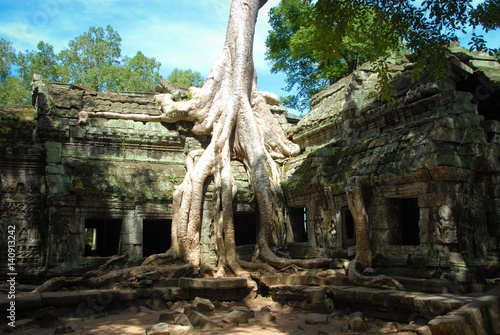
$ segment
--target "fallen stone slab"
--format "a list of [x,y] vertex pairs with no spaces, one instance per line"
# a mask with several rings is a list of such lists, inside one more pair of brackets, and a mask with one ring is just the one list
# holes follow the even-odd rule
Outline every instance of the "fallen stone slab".
[[174,317],[174,323],[177,325],[186,326],[193,330],[195,328],[188,316],[184,314],[179,314]]
[[179,287],[187,289],[204,289],[219,290],[230,289],[247,288],[247,279],[243,278],[187,278],[183,277],[179,279]]
[[222,319],[223,322],[229,324],[237,324],[248,323],[249,317],[248,319],[248,315],[245,312],[237,310],[233,310],[224,316]]
[[201,313],[193,310],[192,310],[188,312],[187,316],[194,327],[200,329],[214,329],[219,328],[221,327]]
[[500,286],[497,287],[489,291],[483,296],[478,297],[471,302],[454,311],[443,316],[439,316],[430,321],[428,325],[433,335],[458,334],[500,334]]
[[[235,310],[245,312],[247,315],[249,319],[254,318],[255,316],[255,311],[245,306],[231,306],[229,310],[231,311]],[[264,307],[263,308],[264,310]],[[270,309],[269,310],[270,312]]]
[[214,313],[215,307],[213,303],[208,299],[202,298],[197,296],[194,300],[193,304],[198,310],[200,312],[206,315],[209,315]]
[[170,325],[167,323],[159,323],[155,325],[154,325],[146,330],[146,335],[170,335],[169,328]]
[[305,319],[305,323],[308,324],[316,325],[323,324],[327,324],[328,322],[328,315],[315,313],[310,313],[306,315]]

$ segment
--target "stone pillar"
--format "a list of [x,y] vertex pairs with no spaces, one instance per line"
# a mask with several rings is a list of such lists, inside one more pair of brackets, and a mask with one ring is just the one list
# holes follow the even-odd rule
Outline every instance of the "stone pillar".
[[137,262],[143,259],[143,218],[139,214],[137,210],[132,210],[128,211],[126,216],[123,220],[122,225],[120,241],[120,254],[125,253],[123,252],[128,251],[129,255],[129,261],[133,262]]

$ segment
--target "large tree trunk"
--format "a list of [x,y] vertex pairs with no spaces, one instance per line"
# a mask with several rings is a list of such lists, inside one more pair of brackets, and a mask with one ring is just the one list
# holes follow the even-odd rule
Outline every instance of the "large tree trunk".
[[[203,153],[198,151],[188,156],[188,172],[183,182],[174,193],[174,216],[172,228],[172,246],[168,253],[175,258],[180,258],[196,266],[200,266],[200,231],[203,197],[203,186],[207,178],[213,175],[215,183],[215,215],[214,222],[217,247],[219,275],[223,275],[225,265],[238,275],[243,273],[238,262],[235,244],[232,202],[236,192],[236,187],[230,166],[231,159],[241,160],[246,166],[257,203],[261,222],[255,256],[279,268],[292,264],[306,267],[329,262],[327,261],[285,260],[275,256],[273,250],[282,246],[286,238],[284,219],[285,204],[278,171],[274,159],[282,159],[299,154],[299,147],[287,139],[257,88],[257,78],[254,67],[252,54],[255,25],[259,9],[267,0],[233,0],[224,48],[204,86],[197,92],[193,91],[194,99],[186,103],[174,103],[168,94],[159,97],[165,114],[175,117],[171,120],[188,119],[195,122],[193,133],[212,135],[210,143]],[[192,164],[194,155],[201,155],[196,165]]]
[[398,289],[404,289],[403,285],[396,280],[390,277],[382,275],[375,276],[371,275],[363,275],[362,272],[366,269],[372,267],[372,262],[373,258],[370,234],[369,218],[365,207],[363,195],[363,183],[361,177],[354,176],[349,178],[345,190],[349,208],[354,219],[356,235],[356,255],[354,261],[349,264],[348,271],[348,279],[350,284],[371,287],[389,288]]
[[189,89],[193,100],[174,102],[170,93],[158,95],[157,100],[162,106],[163,114],[159,116],[124,115],[97,112],[82,115],[82,119],[89,117],[129,118],[143,121],[176,122],[182,120],[194,121],[192,132],[211,136],[211,141],[205,150],[196,150],[188,154],[186,160],[187,175],[174,192],[173,201],[172,244],[166,254],[152,256],[143,264],[160,263],[172,258],[181,259],[195,266],[201,266],[200,233],[205,181],[213,175],[215,185],[214,198],[214,222],[218,260],[218,275],[224,275],[224,267],[228,267],[237,275],[244,274],[237,259],[235,243],[232,202],[236,192],[236,185],[230,167],[231,160],[237,159],[245,164],[259,211],[260,227],[254,260],[259,259],[279,268],[293,264],[303,267],[313,267],[330,264],[331,259],[307,260],[294,260],[278,258],[274,250],[283,246],[286,240],[286,229],[284,221],[285,206],[283,192],[280,185],[280,176],[275,161],[299,154],[301,148],[287,139],[257,88],[257,78],[254,67],[252,54],[255,24],[259,10],[268,0],[232,0],[230,15],[224,47],[203,87]]

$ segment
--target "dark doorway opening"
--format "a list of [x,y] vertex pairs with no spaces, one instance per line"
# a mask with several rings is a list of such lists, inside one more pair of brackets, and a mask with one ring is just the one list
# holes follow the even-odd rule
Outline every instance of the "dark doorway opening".
[[420,245],[420,240],[419,236],[420,232],[419,225],[419,215],[418,198],[406,198],[401,200],[400,208],[401,212],[401,223],[402,245]]
[[85,219],[85,247],[84,256],[96,256],[105,257],[119,254],[119,247],[122,219]]
[[298,243],[303,242],[308,242],[307,231],[307,207],[301,207],[299,208],[289,208],[289,214],[291,227],[293,232],[294,242]]
[[172,220],[168,219],[164,219],[162,220],[143,220],[143,256],[147,257],[154,254],[164,253],[170,248],[171,244],[171,228]]
[[420,245],[420,229],[419,227],[420,213],[418,205],[418,198],[393,198],[388,201],[389,208],[387,210],[388,215],[386,219],[388,221],[390,229],[390,239],[389,243],[393,245]]
[[341,211],[342,227],[342,245],[344,249],[346,249],[352,246],[356,245],[355,223],[351,212],[348,207],[343,207]]
[[242,213],[235,213],[233,217],[234,218],[235,240],[235,246],[247,245],[252,244],[252,245],[256,244],[257,230],[257,221],[256,214],[251,212],[246,212]]

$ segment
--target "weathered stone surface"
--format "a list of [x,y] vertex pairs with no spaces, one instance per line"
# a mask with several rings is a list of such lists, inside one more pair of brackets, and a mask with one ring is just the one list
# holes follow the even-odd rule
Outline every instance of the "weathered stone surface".
[[365,320],[364,317],[363,313],[359,312],[356,312],[349,315],[349,329],[356,332],[362,331],[366,331],[369,329],[368,325]]
[[193,326],[199,329],[215,329],[221,327],[201,313],[193,310],[191,310],[187,315],[189,319]]
[[[233,310],[240,311],[241,311],[247,314],[248,318],[254,318],[255,314],[254,310],[251,309],[245,306],[231,306],[230,309],[230,311],[235,311]],[[270,310],[267,310],[265,309],[261,311],[265,311],[270,312]]]
[[147,329],[146,330],[146,335],[170,335],[169,328],[169,324],[167,323],[159,323]]
[[249,318],[246,312],[237,310],[234,310],[226,314],[222,319],[223,323],[234,324],[248,323]]
[[186,326],[192,328],[190,329],[194,329],[194,326],[190,318],[185,314],[179,314],[174,317],[174,323],[177,325]]
[[305,319],[305,323],[308,324],[316,325],[323,324],[327,324],[328,322],[328,315],[315,313],[310,313],[306,315]]
[[214,289],[221,290],[228,289],[247,288],[247,280],[244,278],[179,278],[179,286],[183,288],[204,289]]
[[208,299],[201,298],[197,296],[194,300],[193,304],[198,310],[200,312],[206,315],[213,314],[215,307],[213,303]]
[[192,333],[192,328],[188,326],[176,325],[169,325],[168,332],[169,330],[170,335],[187,335]]
[[180,314],[179,312],[175,311],[166,311],[168,312],[164,312],[159,315],[159,322],[161,322],[174,323],[175,319],[176,316]]

